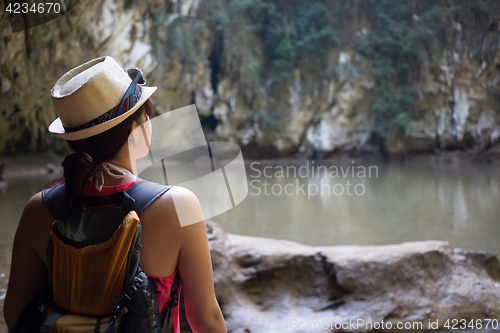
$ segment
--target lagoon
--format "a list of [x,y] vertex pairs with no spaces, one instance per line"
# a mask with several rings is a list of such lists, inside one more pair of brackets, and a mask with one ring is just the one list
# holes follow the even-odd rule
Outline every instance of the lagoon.
[[[379,245],[421,240],[445,240],[455,247],[500,253],[500,218],[500,170],[499,166],[485,164],[467,165],[417,165],[394,163],[331,165],[319,165],[307,160],[303,164],[281,165],[258,162],[249,163],[246,167],[249,193],[244,201],[229,211],[210,219],[219,223],[229,232],[244,235],[292,240],[309,245]],[[9,179],[8,187],[0,190],[0,208],[2,212],[0,244],[7,247],[12,244],[16,228],[25,203],[33,194],[42,189],[53,177],[37,175]]]

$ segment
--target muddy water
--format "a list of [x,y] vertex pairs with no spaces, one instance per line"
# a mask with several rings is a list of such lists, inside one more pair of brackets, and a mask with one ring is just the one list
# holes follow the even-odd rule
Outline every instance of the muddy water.
[[295,170],[289,166],[284,167],[260,165],[256,163],[248,168],[249,194],[242,203],[226,213],[212,219],[223,225],[228,232],[247,235],[278,238],[296,241],[310,245],[376,245],[425,240],[445,240],[455,247],[500,253],[498,238],[500,234],[500,167],[489,165],[441,165],[435,166],[427,165],[382,164],[370,166],[350,165],[351,169],[347,171],[349,165],[329,167],[325,170],[309,163],[308,173],[300,167],[307,164],[295,165]]

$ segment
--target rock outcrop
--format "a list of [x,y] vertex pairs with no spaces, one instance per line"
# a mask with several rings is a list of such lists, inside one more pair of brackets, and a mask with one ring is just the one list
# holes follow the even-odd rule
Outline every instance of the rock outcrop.
[[[371,321],[374,326],[384,324],[380,331],[408,331],[408,325],[423,325],[411,327],[416,332],[431,328],[446,329],[446,323],[452,325],[454,319],[465,319],[468,325],[471,320],[500,318],[500,264],[495,254],[453,248],[445,241],[422,241],[383,246],[347,246],[311,247],[288,241],[242,236],[227,233],[216,223],[207,221],[207,226],[213,264],[216,294],[224,314],[229,332],[271,332],[373,331],[366,321]],[[343,323],[356,322],[361,319],[356,329]],[[395,327],[402,322],[402,330]]]
[[[500,141],[499,95],[500,91],[500,42],[499,6],[492,1],[486,21],[466,11],[450,16],[450,21],[442,31],[434,32],[424,26],[431,46],[411,75],[415,78],[410,89],[415,102],[410,113],[411,119],[405,139],[382,142],[376,131],[371,107],[378,93],[375,79],[370,69],[372,60],[361,55],[356,45],[373,26],[367,9],[336,13],[348,17],[338,32],[340,43],[329,51],[324,72],[331,73],[315,81],[320,88],[310,88],[303,81],[309,74],[305,68],[294,68],[292,83],[277,94],[271,95],[266,87],[252,82],[250,73],[262,71],[263,47],[258,35],[247,35],[238,40],[242,32],[236,29],[224,32],[212,30],[205,22],[207,8],[214,8],[215,0],[137,1],[94,0],[81,2],[65,16],[29,30],[12,34],[4,7],[0,24],[0,154],[64,149],[62,141],[50,136],[46,129],[55,116],[51,103],[49,91],[57,79],[68,69],[98,56],[112,55],[124,66],[142,66],[148,75],[148,84],[160,87],[154,97],[158,113],[196,103],[209,141],[226,140],[236,142],[248,151],[273,153],[355,151],[419,152],[440,149],[467,148],[486,149]],[[426,1],[409,1],[413,6],[415,22],[421,22],[419,7],[431,6]],[[250,62],[237,57],[246,52],[257,54]],[[245,51],[226,56],[231,46]],[[469,0],[456,0],[454,4],[468,6]],[[245,21],[246,17],[231,17],[232,22]],[[275,125],[268,127],[262,126],[270,118]],[[248,75],[240,71],[242,65],[248,66]],[[344,8],[344,2],[340,2],[332,7]],[[178,22],[193,22],[184,26]]]

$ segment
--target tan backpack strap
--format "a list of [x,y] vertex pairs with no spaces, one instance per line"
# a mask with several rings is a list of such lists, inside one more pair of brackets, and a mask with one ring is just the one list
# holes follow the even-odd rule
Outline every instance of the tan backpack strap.
[[40,329],[40,333],[50,333],[52,329],[52,327],[55,323],[61,316],[65,314],[65,312],[56,310],[47,315],[44,320],[42,324]]
[[95,333],[100,333],[100,329],[101,323],[103,317],[98,317],[97,321],[96,322],[95,329]]

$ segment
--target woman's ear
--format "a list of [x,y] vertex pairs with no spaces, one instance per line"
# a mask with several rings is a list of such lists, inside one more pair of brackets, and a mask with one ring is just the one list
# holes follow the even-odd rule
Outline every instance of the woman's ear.
[[[131,127],[131,131],[128,140],[129,154],[135,158],[135,159],[139,159],[143,157],[147,156],[149,148],[150,139],[146,130],[144,124],[140,124],[138,121],[133,121]],[[149,132],[149,136],[152,134]]]
[[[136,131],[135,131],[137,127],[139,127],[140,126],[138,122],[134,120],[131,125],[130,131],[130,135],[131,135],[135,132],[138,132]],[[133,134],[136,135],[138,134]]]

